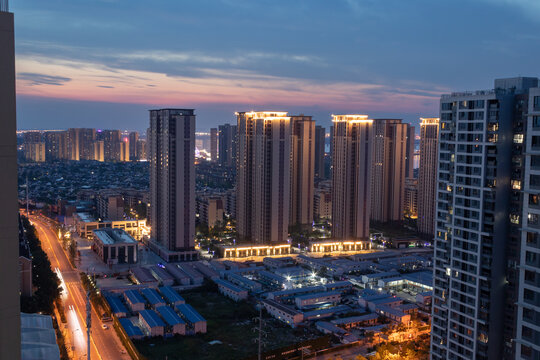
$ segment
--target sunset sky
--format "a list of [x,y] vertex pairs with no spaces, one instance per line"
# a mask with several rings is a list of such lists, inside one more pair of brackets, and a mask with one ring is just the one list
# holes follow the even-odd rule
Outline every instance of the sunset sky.
[[196,108],[198,130],[236,121],[233,112],[249,110],[279,110],[313,115],[319,124],[329,126],[331,113],[361,113],[376,117],[399,117],[415,123],[419,117],[437,116],[440,93],[491,88],[495,77],[540,76],[540,0],[287,0],[152,0],[11,0],[9,9],[15,13],[17,58],[18,128],[25,129],[88,127],[144,130],[148,125],[148,109],[160,107]]

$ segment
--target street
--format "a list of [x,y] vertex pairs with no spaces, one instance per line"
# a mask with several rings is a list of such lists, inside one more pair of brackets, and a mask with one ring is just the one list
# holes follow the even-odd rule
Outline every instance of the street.
[[[52,268],[59,276],[63,290],[62,298],[67,321],[68,331],[66,344],[70,344],[72,351],[68,349],[68,353],[73,353],[72,359],[87,359],[86,312],[86,295],[80,280],[78,271],[73,269],[55,233],[45,221],[36,216],[31,215],[30,220],[36,229],[43,249],[48,255]],[[114,359],[130,359],[112,327],[112,323],[108,324],[109,329],[103,329],[97,313],[92,307],[91,318],[92,326],[90,339],[91,345],[91,359],[101,360]]]

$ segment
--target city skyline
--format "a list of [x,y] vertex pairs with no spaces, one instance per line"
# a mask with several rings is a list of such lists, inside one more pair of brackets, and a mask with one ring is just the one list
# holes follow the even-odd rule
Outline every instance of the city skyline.
[[[138,3],[127,9],[114,1],[102,1],[92,5],[59,1],[44,3],[33,1],[12,3],[12,10],[18,15],[16,23],[19,129],[37,129],[49,124],[58,127],[82,127],[85,123],[94,122],[100,128],[113,121],[119,129],[133,123],[133,130],[145,130],[145,110],[158,106],[187,106],[198,109],[199,129],[207,129],[226,122],[234,122],[234,112],[239,109],[284,108],[290,113],[307,112],[328,128],[331,113],[361,111],[375,118],[399,117],[416,125],[418,117],[436,116],[439,95],[455,89],[479,89],[494,76],[515,75],[511,64],[516,54],[525,54],[520,71],[533,76],[537,71],[533,61],[537,50],[529,45],[540,25],[533,15],[540,9],[530,0],[512,4],[501,0],[484,0],[466,3],[468,11],[464,14],[459,5],[418,1],[416,5],[367,3],[351,0],[334,2],[331,6],[322,2],[287,4],[287,12],[281,2],[270,6],[242,1],[219,1],[196,4],[178,4],[166,2],[148,7]],[[462,30],[439,25],[439,16],[443,12],[446,20],[458,15],[468,26]],[[137,27],[141,16],[150,15],[163,21],[152,31]],[[466,63],[442,50],[454,45],[475,56]],[[480,32],[482,41],[478,42],[469,36],[471,31]],[[182,14],[178,22],[167,15],[177,10]],[[256,24],[258,31],[248,33],[243,30]],[[356,36],[374,28],[369,37]],[[182,45],[170,45],[179,36]],[[76,111],[80,115],[74,120],[71,114]],[[490,16],[477,17],[479,11]],[[263,87],[257,85],[263,80],[267,84]],[[236,38],[233,43],[222,40]]]

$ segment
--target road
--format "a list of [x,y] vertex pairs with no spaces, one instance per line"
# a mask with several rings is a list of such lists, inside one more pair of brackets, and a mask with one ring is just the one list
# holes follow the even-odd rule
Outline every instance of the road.
[[[77,270],[73,269],[55,233],[47,222],[37,216],[29,217],[37,231],[43,250],[48,254],[52,269],[58,273],[61,280],[64,291],[62,295],[66,317],[68,322],[69,333],[74,354],[73,359],[87,359],[86,314],[86,295]],[[112,327],[112,323],[108,323],[109,329],[103,329],[97,313],[92,307],[91,318],[92,328],[90,337],[91,343],[91,360],[130,359]]]

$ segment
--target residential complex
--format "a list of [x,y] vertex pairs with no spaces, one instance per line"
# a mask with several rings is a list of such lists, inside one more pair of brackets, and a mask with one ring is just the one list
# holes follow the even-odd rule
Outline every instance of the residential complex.
[[193,109],[162,109],[150,111],[150,126],[148,133],[150,164],[150,203],[151,243],[156,251],[164,258],[171,261],[195,259],[198,253],[194,251],[195,213],[195,114]]
[[382,223],[399,221],[403,219],[404,189],[406,170],[406,157],[408,146],[408,124],[402,123],[402,119],[375,119],[373,122],[373,130],[374,134],[373,145],[373,167],[371,173],[371,220]]
[[280,243],[286,241],[288,234],[290,203],[290,191],[291,171],[290,164],[292,125],[290,116],[285,112],[269,112],[237,112],[238,122],[238,158],[236,187],[237,195],[236,209],[237,215],[237,229],[240,241],[258,243]]
[[373,120],[369,119],[367,115],[333,115],[333,147],[332,164],[333,168],[332,185],[332,236],[337,239],[369,239],[369,234],[371,191],[372,152],[374,137],[373,128]]
[[218,143],[219,151],[219,161],[221,165],[230,166],[236,166],[237,139],[237,125],[224,124],[219,126],[219,139]]
[[437,191],[436,188],[437,184],[438,150],[438,142],[439,118],[422,118],[420,128],[420,155],[419,174],[417,184],[417,202],[418,214],[417,227],[419,232],[432,239],[434,235],[435,215],[435,204]]
[[457,93],[442,96],[440,104],[440,124],[434,256],[434,281],[431,355],[433,359],[534,359],[540,356],[538,324],[538,310],[540,295],[538,284],[539,271],[538,234],[540,212],[536,211],[538,195],[535,151],[540,137],[535,135],[535,113],[540,107],[540,95],[537,78],[524,78],[497,79],[493,90]]
[[[315,123],[311,116],[298,115],[300,116],[291,116],[292,128],[292,149],[290,167],[291,165],[290,216],[290,225],[297,225],[305,227],[312,227],[313,218],[314,185],[315,145]],[[286,157],[284,166],[288,166],[288,160]]]
[[315,126],[315,140],[314,159],[315,157],[314,168],[315,173],[314,175],[317,180],[322,180],[326,179],[325,166],[325,151],[326,133],[326,129],[321,126]]

